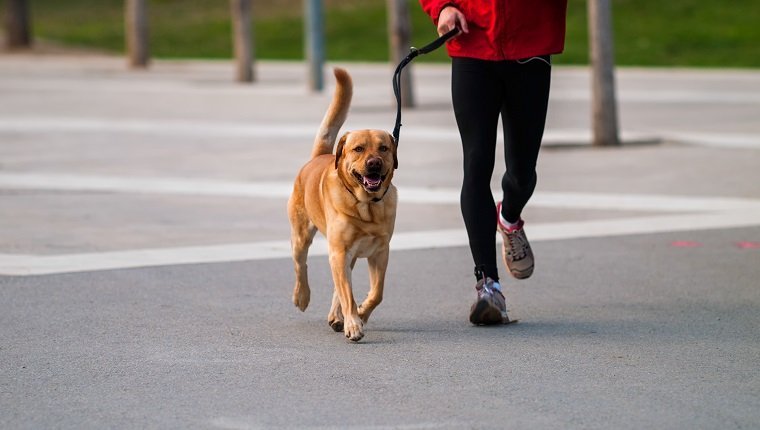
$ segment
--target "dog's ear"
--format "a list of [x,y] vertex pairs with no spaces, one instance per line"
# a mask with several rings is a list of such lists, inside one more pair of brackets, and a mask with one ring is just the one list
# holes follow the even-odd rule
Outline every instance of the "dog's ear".
[[339,163],[339,161],[342,155],[344,146],[346,141],[349,134],[349,132],[346,132],[340,139],[337,146],[335,156],[335,169],[338,169]]
[[393,155],[394,169],[398,169],[398,159],[397,155],[398,145],[396,141],[391,133],[387,133],[389,138],[389,139],[393,145]]

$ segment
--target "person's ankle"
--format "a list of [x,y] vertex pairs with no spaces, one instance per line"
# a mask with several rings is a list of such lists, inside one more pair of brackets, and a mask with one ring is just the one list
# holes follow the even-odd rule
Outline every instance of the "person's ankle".
[[519,217],[516,222],[511,222],[507,220],[500,214],[499,217],[499,221],[502,228],[503,229],[508,232],[512,232],[521,229],[525,222]]
[[490,278],[487,278],[491,280],[490,284],[489,284],[491,289],[495,290],[502,291],[502,288],[499,282],[494,280]]

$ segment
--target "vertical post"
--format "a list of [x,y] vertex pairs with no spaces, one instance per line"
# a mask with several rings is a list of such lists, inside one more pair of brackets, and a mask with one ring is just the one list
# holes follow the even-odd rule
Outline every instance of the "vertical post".
[[146,0],[125,0],[125,20],[126,46],[129,66],[135,68],[143,68],[147,67],[149,60],[148,31],[148,22]]
[[[388,30],[390,42],[390,56],[391,62],[394,68],[409,52],[411,44],[411,17],[407,0],[387,0],[388,12]],[[405,107],[413,107],[415,104],[411,70],[413,65],[409,64],[403,70],[401,76],[401,104]]]
[[309,75],[309,88],[313,91],[319,91],[323,90],[324,84],[323,68],[324,62],[324,42],[323,19],[322,0],[305,0],[305,15],[306,19],[305,32],[305,47],[306,51],[305,55],[308,63]]
[[613,39],[611,17],[611,0],[588,0],[588,19],[590,43],[590,54],[592,70],[592,116],[593,146],[615,146],[620,145],[618,130],[617,106],[615,92],[614,69]]
[[255,79],[253,65],[253,49],[251,18],[251,0],[230,0],[233,27],[233,40],[236,65],[236,80],[239,82],[253,82]]
[[6,11],[6,45],[9,50],[30,48],[32,44],[31,27],[31,22],[29,8],[27,0],[7,0]]

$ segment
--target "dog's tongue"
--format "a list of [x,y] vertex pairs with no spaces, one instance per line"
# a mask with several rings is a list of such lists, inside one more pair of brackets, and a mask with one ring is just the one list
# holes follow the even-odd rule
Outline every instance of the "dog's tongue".
[[363,178],[363,182],[366,187],[370,188],[374,188],[378,187],[381,183],[382,180],[381,177],[374,177],[364,176]]

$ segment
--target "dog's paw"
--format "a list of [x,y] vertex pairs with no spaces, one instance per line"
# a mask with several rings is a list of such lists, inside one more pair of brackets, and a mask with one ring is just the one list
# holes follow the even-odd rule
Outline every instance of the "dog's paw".
[[363,324],[361,319],[355,318],[357,319],[352,319],[344,323],[344,333],[347,338],[352,341],[357,342],[364,337],[363,328]]
[[342,319],[338,319],[338,318],[333,317],[328,319],[328,323],[332,329],[336,332],[342,332],[344,329],[344,323]]
[[333,298],[332,306],[328,314],[327,319],[328,323],[333,330],[337,332],[342,332],[344,329],[344,318],[339,300],[336,293]]
[[296,286],[293,293],[293,302],[296,307],[303,312],[308,307],[310,300],[310,290],[308,287],[304,288],[302,287]]

